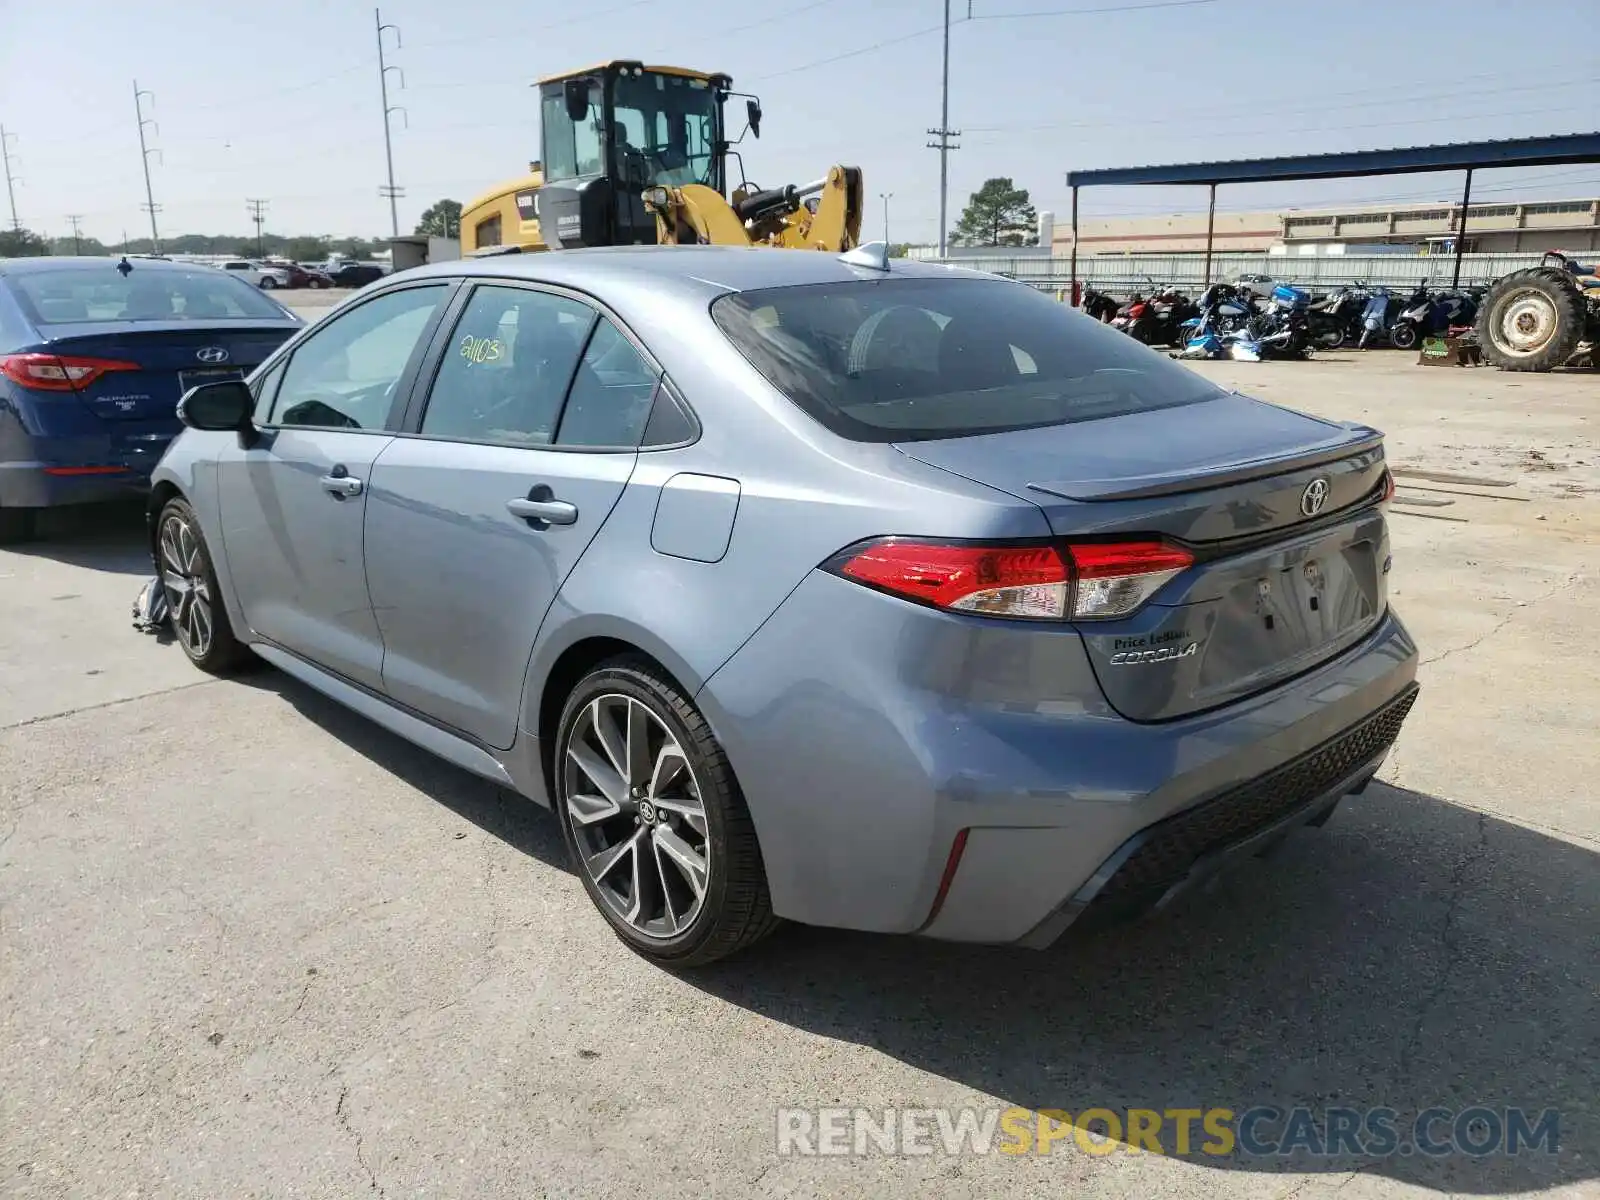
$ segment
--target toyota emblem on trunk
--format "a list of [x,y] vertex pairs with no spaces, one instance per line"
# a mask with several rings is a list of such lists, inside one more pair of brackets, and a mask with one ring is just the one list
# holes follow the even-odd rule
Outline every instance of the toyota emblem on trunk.
[[206,347],[197,351],[196,356],[199,361],[207,363],[221,363],[227,361],[229,357],[229,351],[223,347]]
[[1300,508],[1303,514],[1308,517],[1317,515],[1325,505],[1330,491],[1330,484],[1326,478],[1319,477],[1312,480],[1305,488],[1300,503]]

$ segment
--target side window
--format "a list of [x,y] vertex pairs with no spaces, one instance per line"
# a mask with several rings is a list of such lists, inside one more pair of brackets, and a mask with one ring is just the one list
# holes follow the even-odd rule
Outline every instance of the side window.
[[298,346],[290,359],[273,407],[274,424],[369,430],[384,429],[395,398],[394,391],[434,311],[448,291],[448,284],[399,290],[375,298],[338,317]]
[[475,290],[452,333],[430,391],[419,432],[425,436],[526,446],[549,445],[553,440],[564,397],[596,314],[588,306],[566,297],[520,288],[481,286]]
[[650,414],[641,442],[643,448],[656,448],[677,445],[692,441],[699,432],[697,423],[668,380],[663,379],[656,391]]
[[649,418],[658,375],[609,319],[601,318],[578,366],[556,440],[559,445],[594,447],[637,447]]
[[253,420],[258,426],[266,424],[276,392],[285,372],[286,362],[281,362],[268,373],[257,377],[250,385],[250,390],[254,399]]

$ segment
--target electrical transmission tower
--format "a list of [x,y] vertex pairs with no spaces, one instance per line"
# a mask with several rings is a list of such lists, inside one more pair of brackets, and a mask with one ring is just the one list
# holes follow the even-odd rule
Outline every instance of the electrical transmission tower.
[[948,153],[961,147],[951,139],[961,136],[959,131],[949,129],[950,0],[944,0],[942,99],[940,127],[926,131],[936,140],[927,142],[927,147],[940,150],[940,207],[938,241],[938,253],[941,258],[945,257],[947,245]]
[[256,227],[257,235],[257,247],[258,257],[265,257],[263,228],[264,226],[264,213],[269,201],[262,199],[247,199],[247,208]]
[[21,231],[21,224],[16,205],[15,194],[15,184],[21,181],[13,175],[10,145],[15,135],[8,132],[0,125],[0,159],[3,159],[6,184],[10,207],[12,227],[17,231]]
[[399,111],[408,129],[410,120],[403,106],[391,106],[388,99],[388,73],[392,71],[399,73],[401,89],[406,85],[403,69],[386,63],[384,35],[386,29],[394,34],[395,49],[402,47],[400,27],[382,22],[380,9],[374,9],[377,42],[387,173],[387,184],[379,188],[380,194],[388,198],[391,212],[392,235],[398,237],[397,198],[403,196],[404,188],[395,186],[391,130],[391,115]]
[[133,85],[135,98],[139,139],[147,200],[142,207],[149,213],[153,254],[159,255],[161,251],[157,221],[157,214],[161,208],[154,202],[150,171],[150,158],[152,154],[161,157],[161,150],[148,145],[146,137],[146,126],[152,127],[159,135],[159,124],[144,115],[144,104],[147,99],[153,104],[154,94],[146,90],[141,90],[135,80]]

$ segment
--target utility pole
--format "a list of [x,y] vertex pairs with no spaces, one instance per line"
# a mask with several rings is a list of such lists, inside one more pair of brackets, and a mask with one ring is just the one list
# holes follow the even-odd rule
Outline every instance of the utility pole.
[[73,248],[74,255],[81,254],[81,232],[80,223],[82,218],[80,214],[68,214],[67,219],[72,226]]
[[264,222],[264,212],[269,202],[263,199],[247,199],[247,206],[257,230],[257,245],[258,257],[265,257],[263,228]]
[[947,246],[948,156],[949,151],[960,149],[959,144],[952,142],[952,138],[960,136],[960,132],[949,129],[949,66],[950,44],[950,0],[944,0],[943,59],[941,124],[939,128],[927,130],[929,134],[938,140],[927,142],[928,148],[938,149],[940,153],[940,205],[938,251],[940,258],[945,257]]
[[154,127],[159,134],[159,126],[152,120],[144,117],[143,104],[146,97],[153,102],[153,93],[139,88],[136,80],[133,81],[140,147],[147,199],[146,204],[142,206],[149,213],[152,239],[152,254],[159,255],[161,251],[157,221],[158,205],[154,202],[149,163],[151,154],[160,155],[160,150],[147,145],[145,133],[147,125]]
[[387,75],[390,70],[398,71],[404,88],[404,74],[401,68],[388,65],[385,58],[384,33],[386,29],[394,33],[396,50],[402,47],[400,28],[396,25],[383,23],[380,10],[374,10],[380,72],[380,93],[383,112],[384,135],[387,171],[387,186],[380,188],[380,194],[388,198],[391,211],[392,235],[398,237],[397,198],[403,194],[403,188],[397,188],[394,179],[391,130],[391,115],[398,110],[404,115],[408,126],[408,117],[402,106],[391,106],[388,101],[387,84]]
[[17,231],[21,231],[21,225],[17,210],[14,190],[17,179],[13,176],[10,153],[10,144],[15,135],[8,132],[0,125],[0,157],[4,162],[4,171],[11,213],[12,228]]
[[889,227],[889,201],[893,198],[893,193],[880,193],[880,197],[883,203],[884,239],[886,246],[890,245]]

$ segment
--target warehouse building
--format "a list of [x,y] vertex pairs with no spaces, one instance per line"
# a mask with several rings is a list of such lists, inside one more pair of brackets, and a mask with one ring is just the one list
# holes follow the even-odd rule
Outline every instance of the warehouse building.
[[[1314,256],[1323,255],[1401,253],[1453,253],[1461,216],[1460,202],[1216,213],[1214,243],[1217,253],[1242,252]],[[1555,247],[1574,253],[1600,251],[1600,199],[1471,204],[1465,250],[1469,253],[1536,253]],[[1145,217],[1099,217],[1079,215],[1079,255],[1204,252],[1207,214],[1201,213]],[[1053,256],[1066,257],[1072,249],[1072,231],[1065,223],[1047,221]]]

